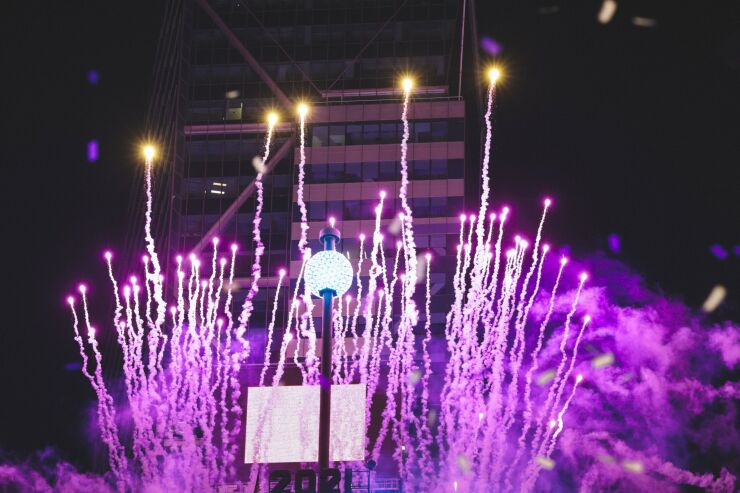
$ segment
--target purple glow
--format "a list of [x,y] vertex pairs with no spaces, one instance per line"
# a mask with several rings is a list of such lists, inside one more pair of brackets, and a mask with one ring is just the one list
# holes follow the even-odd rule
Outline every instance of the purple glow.
[[99,148],[97,140],[90,140],[87,145],[87,158],[88,162],[94,163],[98,160],[99,156]]
[[480,40],[480,45],[483,50],[490,55],[495,57],[501,54],[503,50],[503,46],[497,41],[492,38],[487,36],[483,36]]
[[621,240],[619,235],[613,233],[608,236],[608,243],[610,251],[615,254],[619,254],[621,251]]
[[722,245],[718,244],[713,244],[710,248],[710,252],[713,256],[719,260],[726,260],[729,256],[728,252]]
[[87,80],[89,84],[93,86],[97,86],[99,84],[100,80],[100,76],[98,71],[94,69],[92,69],[87,72]]

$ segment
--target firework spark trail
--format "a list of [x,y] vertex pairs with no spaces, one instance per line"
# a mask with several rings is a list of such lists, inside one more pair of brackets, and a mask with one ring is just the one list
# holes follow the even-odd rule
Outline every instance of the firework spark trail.
[[305,142],[305,129],[307,109],[304,104],[304,106],[299,107],[300,127],[300,157],[296,200],[299,207],[301,218],[301,234],[298,245],[299,251],[303,254],[307,244],[308,225],[306,205],[304,199],[305,165],[306,165]]
[[[407,305],[411,302],[415,291],[417,270],[416,248],[413,230],[413,213],[407,199],[407,194],[409,182],[408,173],[408,143],[410,135],[408,113],[412,84],[411,80],[405,79],[404,85],[402,115],[403,133],[401,144],[401,183],[399,191],[399,196],[403,213],[403,217],[402,222],[405,229],[403,237],[404,247],[408,261],[408,265],[406,271],[406,290],[405,301]],[[405,312],[401,312],[402,322],[406,315]]]
[[533,409],[532,411],[531,387],[532,379],[539,366],[538,361],[538,356],[543,344],[545,331],[553,312],[558,289],[562,276],[564,268],[567,263],[567,259],[563,257],[560,262],[560,266],[550,296],[547,311],[539,327],[538,336],[534,350],[531,353],[531,364],[525,376],[524,401],[524,413],[523,411],[524,423],[518,441],[517,451],[507,474],[506,484],[510,486],[511,476],[524,452],[526,437],[533,424],[532,419]]
[[[569,365],[562,378],[559,383],[552,406],[553,411],[558,407],[563,394],[564,388],[573,370],[578,353],[578,349],[584,333],[591,320],[590,316],[586,315],[580,330],[575,341],[573,351]],[[549,434],[549,430],[548,430],[541,444],[539,454],[543,453],[547,441],[547,437]]]
[[587,277],[584,272],[580,277],[580,281],[575,293],[571,308],[566,317],[560,347],[561,359],[556,371],[554,380],[549,389],[547,397],[544,405],[541,409],[535,434],[532,444],[532,453],[531,461],[535,460],[535,451],[539,449],[540,445],[540,440],[544,431],[544,421],[549,413],[553,401],[558,388],[559,384],[567,359],[567,355],[565,349],[569,334],[571,320],[577,308],[580,295]]
[[477,237],[477,251],[482,252],[483,246],[484,223],[482,219],[486,216],[489,202],[490,188],[489,166],[491,154],[492,132],[492,110],[495,99],[495,80],[491,80],[488,90],[487,105],[487,110],[484,118],[486,126],[486,135],[484,147],[484,153],[482,162],[481,179],[482,184],[480,209],[478,217],[481,218],[478,224],[476,233]]
[[360,354],[360,347],[358,347],[357,323],[360,312],[362,301],[362,288],[361,275],[365,258],[364,242],[366,237],[361,233],[359,237],[360,241],[359,252],[356,274],[356,286],[357,286],[355,307],[351,319],[350,328],[353,344],[353,350],[351,358],[346,359],[345,372],[346,377],[343,383],[347,384],[351,383],[359,361]]
[[153,199],[152,192],[152,170],[154,155],[153,149],[147,148],[145,151],[146,158],[145,163],[145,186],[146,198],[145,221],[145,237],[146,247],[153,266],[152,279],[154,287],[154,296],[157,306],[157,316],[155,322],[155,327],[160,328],[166,317],[166,304],[163,298],[163,287],[161,277],[161,268],[153,237],[151,232],[152,220]]
[[271,358],[270,359],[273,335],[275,324],[279,298],[280,290],[281,287],[286,274],[285,270],[281,269],[279,273],[279,277],[273,302],[271,320],[268,329],[268,335],[265,350],[265,358],[259,381],[259,386],[263,386],[264,384],[266,374],[269,367]]
[[581,374],[577,375],[577,376],[571,392],[557,416],[557,428],[550,440],[550,443],[546,453],[545,457],[549,458],[553,452],[559,435],[562,431],[564,426],[563,419],[564,415],[567,411],[570,404],[575,395],[578,385],[582,382],[583,378]]
[[426,261],[425,324],[424,329],[425,333],[425,337],[422,342],[422,354],[424,369],[424,373],[421,380],[422,387],[421,396],[421,408],[420,417],[421,427],[419,447],[421,454],[420,460],[421,464],[420,468],[423,475],[423,481],[428,482],[432,480],[433,473],[430,449],[432,441],[432,435],[429,427],[428,420],[429,408],[428,404],[429,396],[429,379],[432,373],[431,360],[428,347],[431,340],[431,284],[430,280],[431,262],[432,255],[428,252],[425,257]]

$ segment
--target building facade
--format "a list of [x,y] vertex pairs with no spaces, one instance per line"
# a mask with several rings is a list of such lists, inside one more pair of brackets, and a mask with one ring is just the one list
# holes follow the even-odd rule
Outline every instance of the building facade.
[[[178,111],[180,127],[175,130],[168,159],[173,175],[167,254],[209,251],[213,236],[242,244],[237,260],[237,286],[248,286],[253,257],[252,228],[255,206],[254,181],[256,174],[254,158],[263,152],[266,111],[275,109],[281,117],[264,181],[264,206],[261,233],[265,246],[261,282],[247,336],[253,344],[251,363],[261,362],[279,268],[287,268],[293,284],[301,263],[297,246],[301,220],[296,202],[298,126],[294,103],[305,100],[311,107],[307,121],[305,198],[310,226],[309,247],[319,249],[318,232],[333,215],[343,236],[340,249],[356,259],[359,233],[372,234],[374,211],[380,189],[388,193],[382,220],[389,247],[395,246],[400,178],[401,104],[400,77],[407,74],[417,81],[409,112],[411,136],[409,140],[409,200],[414,213],[418,252],[431,251],[435,257],[432,273],[433,331],[443,331],[446,307],[450,307],[459,218],[465,197],[465,107],[458,90],[458,65],[462,5],[456,0],[361,1],[315,0],[180,0],[170,15],[177,16],[180,77]],[[290,295],[282,295],[275,327],[284,327]],[[241,289],[234,298],[235,309],[241,305],[247,290]]]

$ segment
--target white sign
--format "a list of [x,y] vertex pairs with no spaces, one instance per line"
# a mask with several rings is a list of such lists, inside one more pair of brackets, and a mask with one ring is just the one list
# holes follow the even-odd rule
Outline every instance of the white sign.
[[[316,386],[249,387],[248,394],[246,422],[245,463],[273,463],[318,462],[318,443],[320,387]],[[364,384],[332,385],[330,458],[334,461],[364,461],[365,417],[366,389]]]

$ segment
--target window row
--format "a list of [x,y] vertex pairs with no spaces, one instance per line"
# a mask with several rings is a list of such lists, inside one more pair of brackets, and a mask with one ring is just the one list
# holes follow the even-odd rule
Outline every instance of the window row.
[[[399,122],[367,122],[359,123],[328,125],[312,125],[311,132],[311,143],[312,147],[376,144],[396,144],[401,142],[403,134],[403,125]],[[464,120],[456,118],[438,120],[409,122],[409,143],[460,141],[464,141]]]
[[[371,220],[375,218],[375,209],[378,204],[378,200],[344,200],[342,201],[314,201],[307,203],[308,217],[309,221],[322,221],[332,216],[339,221],[344,220]],[[464,204],[464,197],[418,197],[407,199],[415,217],[423,218],[432,217],[448,217],[455,216],[462,211]],[[395,217],[401,209],[401,198],[385,198],[381,218],[388,219]],[[293,221],[298,223],[301,219],[299,209],[296,205],[293,209]]]
[[[360,163],[346,163],[310,164],[306,166],[306,183],[340,183],[390,181],[399,181],[401,177],[401,167],[399,161],[381,161],[383,162]],[[443,159],[434,159],[432,160],[416,160],[408,162],[408,169],[409,179],[414,180],[441,179],[455,179],[464,177],[464,161],[460,159],[447,160]],[[297,184],[297,175],[294,180]]]

